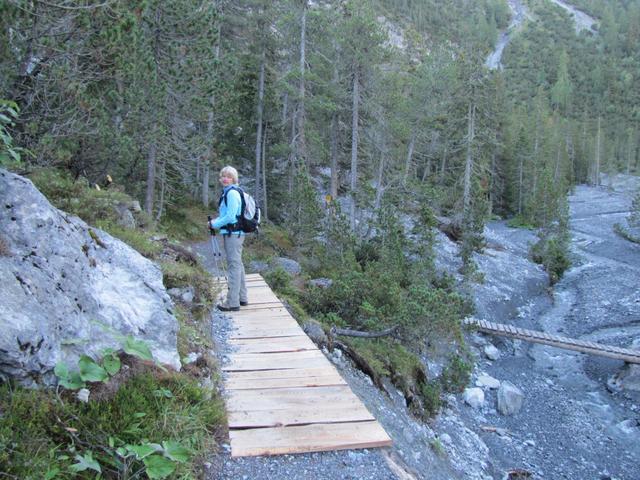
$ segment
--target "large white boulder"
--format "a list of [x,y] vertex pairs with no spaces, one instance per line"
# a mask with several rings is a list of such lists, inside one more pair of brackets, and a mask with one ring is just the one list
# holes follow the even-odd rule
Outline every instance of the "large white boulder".
[[0,294],[2,301],[0,312],[0,378],[12,377],[27,385],[56,383],[52,370],[58,361],[63,361],[73,368],[81,354],[97,358],[105,347],[120,348],[124,336],[131,335],[147,342],[157,362],[179,369],[180,363],[177,351],[177,322],[172,313],[173,305],[164,288],[160,269],[153,263],[122,242],[100,230],[91,228],[84,222],[53,207],[28,179],[0,169],[0,246]]
[[516,415],[520,410],[524,400],[524,394],[518,387],[507,381],[503,381],[498,389],[497,398],[497,406],[500,413],[504,415]]

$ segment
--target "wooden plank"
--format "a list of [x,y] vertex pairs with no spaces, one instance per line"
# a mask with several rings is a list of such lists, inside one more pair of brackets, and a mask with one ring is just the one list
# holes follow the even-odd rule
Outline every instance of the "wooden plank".
[[327,424],[317,424],[301,426],[235,430],[230,430],[231,450],[232,457],[283,454],[346,449],[383,447],[392,445],[390,438],[376,421],[362,422]]
[[243,411],[248,410],[252,411],[278,409],[282,409],[299,406],[304,407],[318,404],[328,406],[337,403],[344,404],[357,404],[361,403],[359,399],[351,390],[349,386],[342,385],[340,386],[330,386],[307,388],[257,389],[253,390],[233,391],[229,392],[225,400],[229,411]]
[[290,328],[258,328],[240,327],[229,333],[229,339],[269,338],[296,336],[300,334],[300,327]]
[[[307,375],[299,377],[285,378],[243,379],[226,379],[225,384],[226,390],[244,390],[267,389],[306,387],[314,387],[329,386],[348,385],[338,373],[321,376],[311,376]],[[245,372],[228,372],[231,373],[247,373]],[[268,370],[265,372],[272,372],[275,370]]]
[[290,352],[266,354],[234,354],[230,355],[230,363],[222,367],[222,371],[241,370],[266,370],[270,369],[305,368],[310,368],[321,367],[329,363],[321,352],[316,350],[315,351]]
[[281,327],[296,327],[300,330],[299,335],[304,334],[298,323],[290,316],[278,316],[280,317],[266,318],[262,319],[258,318],[244,317],[240,319],[233,319],[233,326],[238,328],[243,327],[251,327],[255,328],[260,327],[266,327],[270,328]]
[[281,304],[277,305],[274,304],[266,310],[263,305],[259,313],[255,312],[255,309],[250,309],[250,305],[246,307],[241,307],[241,310],[236,312],[230,312],[231,317],[233,318],[245,316],[252,316],[257,317],[276,315],[290,315],[288,311]]
[[338,375],[337,370],[329,363],[326,365],[321,367],[309,368],[294,368],[288,369],[266,370],[228,372],[225,378],[228,380],[240,380],[263,379],[277,379],[298,378],[306,376],[322,376],[334,374]]
[[261,353],[286,352],[308,350],[313,350],[317,349],[316,345],[305,335],[300,335],[293,337],[282,337],[274,339],[237,339],[229,340],[229,344],[235,347],[234,353]]
[[361,402],[354,405],[347,402],[337,402],[328,407],[324,406],[321,410],[308,405],[298,409],[283,409],[250,411],[230,411],[228,417],[229,428],[250,428],[300,425],[314,423],[332,423],[376,420]]

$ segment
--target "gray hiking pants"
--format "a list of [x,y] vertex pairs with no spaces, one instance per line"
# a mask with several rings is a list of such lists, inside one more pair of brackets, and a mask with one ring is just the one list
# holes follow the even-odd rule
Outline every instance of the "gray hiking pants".
[[247,291],[245,281],[245,271],[242,259],[242,252],[245,235],[230,234],[232,235],[223,235],[223,245],[228,267],[228,290],[226,298],[226,306],[231,307],[240,307],[240,301],[244,302],[248,301]]

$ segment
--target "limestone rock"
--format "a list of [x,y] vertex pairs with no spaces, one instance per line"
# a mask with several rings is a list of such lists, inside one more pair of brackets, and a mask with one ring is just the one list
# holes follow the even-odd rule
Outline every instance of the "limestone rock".
[[333,282],[331,279],[327,278],[315,278],[317,279],[312,279],[308,281],[308,284],[315,287],[323,289],[329,288],[332,284]]
[[486,387],[490,389],[498,389],[500,386],[500,381],[489,375],[484,373],[479,375],[476,381],[476,386],[481,387]]
[[249,264],[248,269],[250,272],[261,273],[265,272],[269,270],[269,266],[267,262],[252,260]]
[[283,257],[278,257],[275,261],[276,265],[283,268],[288,274],[293,275],[299,275],[301,272],[301,267],[299,263],[294,260]]
[[131,230],[136,228],[136,222],[132,212],[128,204],[121,202],[114,206],[117,216],[117,224],[122,227],[126,229],[131,229]]
[[636,364],[626,364],[608,383],[609,387],[614,390],[625,390],[637,392],[640,392],[640,365]]
[[81,354],[96,358],[105,347],[121,349],[123,336],[131,335],[146,342],[158,362],[180,369],[180,363],[176,345],[178,325],[172,313],[173,305],[164,288],[160,268],[127,245],[98,229],[92,229],[83,221],[54,208],[29,180],[0,168],[0,231],[10,253],[0,257],[0,294],[3,305],[0,311],[0,378],[12,377],[26,385],[51,384],[56,382],[53,370],[57,362],[64,361],[72,369]]
[[314,320],[305,321],[302,327],[304,331],[316,345],[323,346],[327,344],[328,340],[326,335],[320,324]]
[[485,399],[484,394],[481,388],[468,388],[464,390],[463,397],[464,401],[473,408],[481,408],[484,404]]
[[524,398],[523,392],[513,384],[507,381],[503,381],[498,390],[497,399],[497,406],[500,413],[504,415],[514,415],[518,413],[522,406]]
[[487,358],[494,361],[500,358],[500,352],[494,345],[490,344],[484,347],[484,352]]

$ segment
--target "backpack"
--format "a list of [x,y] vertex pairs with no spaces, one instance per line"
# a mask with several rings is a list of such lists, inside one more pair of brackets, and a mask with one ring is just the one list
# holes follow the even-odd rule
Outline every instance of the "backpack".
[[229,190],[220,197],[219,206],[224,201],[225,205],[227,205],[227,195],[230,190],[235,190],[240,194],[241,202],[241,210],[240,215],[237,216],[237,222],[234,224],[230,224],[225,227],[230,231],[241,231],[245,233],[249,233],[256,232],[260,226],[261,218],[261,208],[256,204],[255,199],[241,188],[233,185]]

